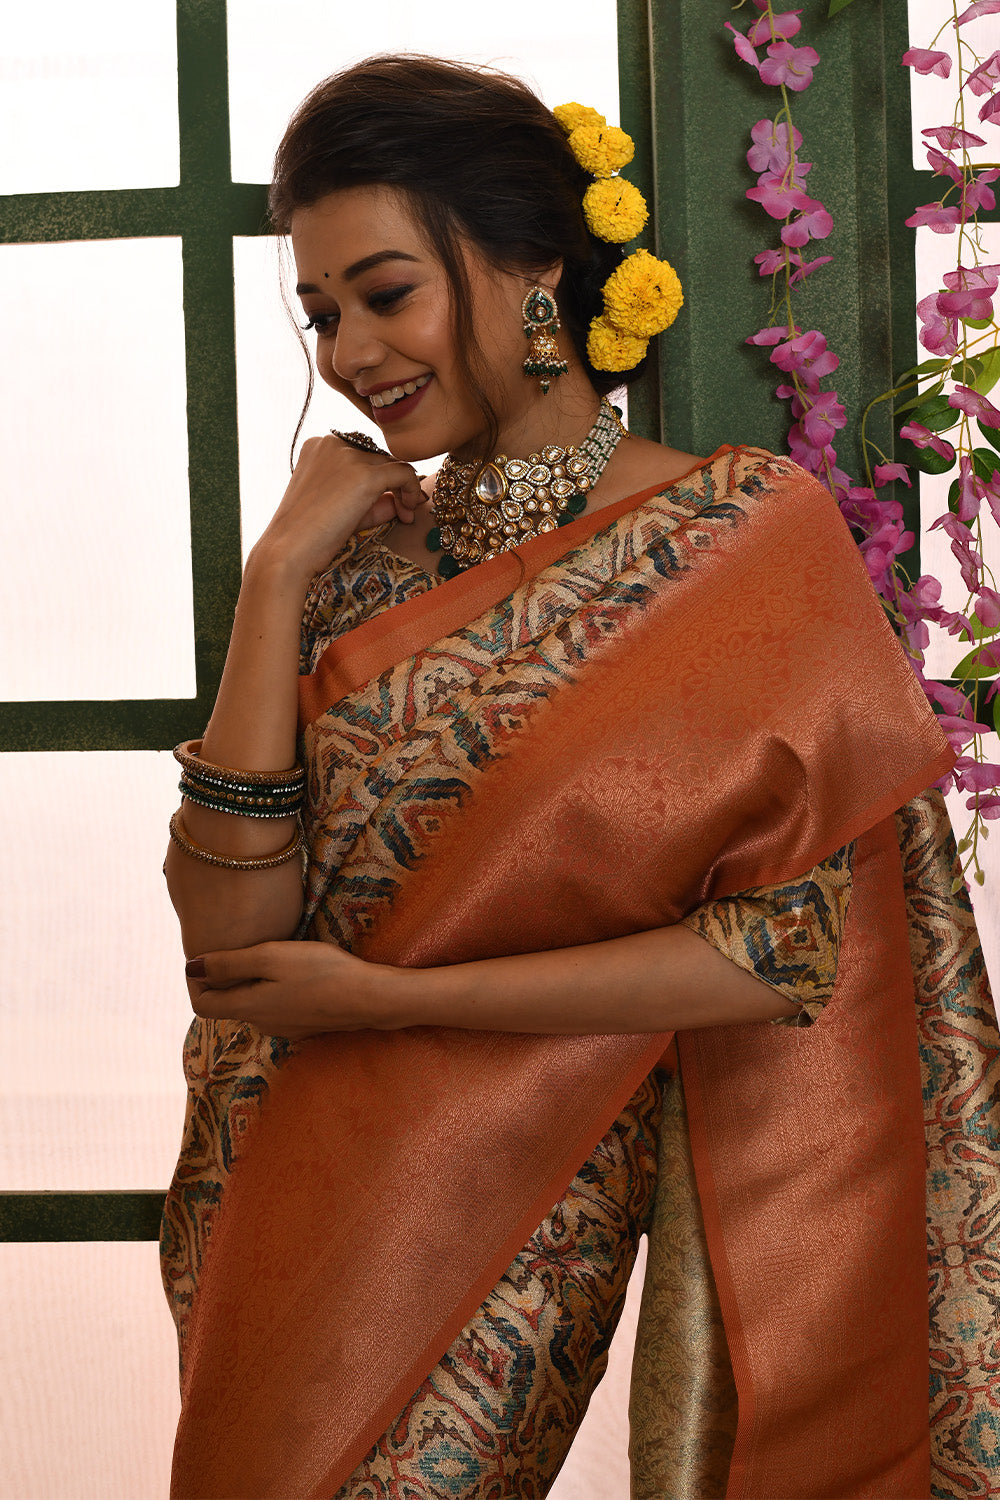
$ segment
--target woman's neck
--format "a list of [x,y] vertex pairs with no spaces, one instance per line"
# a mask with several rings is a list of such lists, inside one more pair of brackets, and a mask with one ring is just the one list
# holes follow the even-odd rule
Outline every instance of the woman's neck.
[[493,459],[499,453],[511,458],[525,458],[548,445],[565,447],[582,442],[596,421],[601,401],[580,366],[573,365],[567,375],[552,381],[548,395],[542,394],[537,381],[525,379],[525,389],[518,407],[507,414],[500,430],[495,450],[488,453],[475,451],[475,445],[469,443],[451,454],[454,459],[465,462]]

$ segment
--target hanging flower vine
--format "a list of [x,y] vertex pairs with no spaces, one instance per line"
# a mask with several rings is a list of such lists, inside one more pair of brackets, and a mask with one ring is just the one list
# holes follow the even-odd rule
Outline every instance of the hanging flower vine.
[[[1000,330],[992,303],[1000,282],[1000,265],[987,264],[977,213],[996,206],[991,184],[1000,176],[1000,167],[975,167],[968,151],[986,142],[967,128],[966,110],[977,96],[979,122],[1000,127],[1000,50],[983,60],[974,53],[962,28],[980,15],[1000,12],[1000,0],[977,0],[960,13],[956,3],[929,48],[909,48],[902,64],[947,78],[956,62],[956,108],[951,122],[924,130],[929,165],[948,182],[939,200],[920,206],[906,223],[958,236],[955,270],[944,275],[944,286],[919,302],[920,342],[933,357],[908,370],[867,408],[860,421],[866,483],[857,484],[837,464],[836,439],[848,419],[836,390],[822,387],[840,364],[820,330],[804,330],[796,320],[795,288],[832,259],[828,253],[809,258],[811,244],[827,240],[833,228],[832,215],[806,187],[813,164],[801,158],[802,136],[792,120],[792,96],[810,87],[820,58],[813,46],[792,44],[801,31],[800,11],[777,11],[771,0],[751,0],[757,15],[745,32],[727,22],[737,54],[781,100],[773,118],[755,123],[746,160],[758,179],[745,195],[780,225],[777,245],[754,256],[760,275],[771,280],[768,321],[746,341],[768,349],[779,376],[776,394],[790,402],[789,452],[828,488],[854,532],[870,577],[902,639],[913,668],[959,758],[945,783],[965,791],[972,822],[960,842],[964,870],[983,883],[978,844],[987,836],[987,821],[1000,818],[1000,765],[985,760],[981,737],[1000,725],[1000,694],[994,681],[982,698],[992,702],[993,726],[977,721],[972,692],[1000,672],[1000,591],[985,555],[984,527],[1000,526],[1000,410],[988,397],[1000,378]],[[911,580],[903,560],[915,537],[905,528],[901,503],[879,492],[894,480],[911,486],[911,467],[936,475],[954,469],[947,510],[930,527],[946,532],[967,598],[961,610],[947,611],[941,603],[942,582],[929,573]],[[924,676],[931,625],[960,642],[953,687]],[[892,400],[907,463],[889,460],[867,432],[872,407]],[[938,45],[952,29],[955,57]],[[831,0],[831,16],[852,1]]]

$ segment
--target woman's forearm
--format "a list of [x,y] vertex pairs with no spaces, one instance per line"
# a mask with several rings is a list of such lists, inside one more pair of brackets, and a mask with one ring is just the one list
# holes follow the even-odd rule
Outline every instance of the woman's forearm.
[[200,1016],[249,1021],[265,1034],[298,1037],[334,1030],[392,1029],[427,1026],[518,1032],[588,1034],[656,1032],[777,1019],[796,1011],[777,991],[739,967],[689,928],[675,926],[573,948],[420,969],[367,962],[327,942],[274,942],[222,952],[205,951],[188,967],[193,1005]]
[[[248,559],[224,673],[212,717],[204,735],[200,758],[207,763],[244,771],[281,771],[295,764],[299,631],[308,578],[262,550]],[[196,860],[170,844],[166,866],[169,892],[180,920],[185,953],[289,938],[296,928],[302,903],[301,864],[299,858],[265,871],[230,871]],[[182,814],[185,832],[199,845],[220,854],[245,858],[272,854],[289,843],[298,826],[293,818],[252,818],[216,812],[185,799]]]
[[650,1032],[773,1019],[794,1014],[795,1008],[770,986],[742,969],[687,927],[674,926],[583,946],[420,970],[394,970],[396,990],[387,1003],[398,1005],[397,1026],[434,1024],[462,1028],[545,1033],[621,1033]]

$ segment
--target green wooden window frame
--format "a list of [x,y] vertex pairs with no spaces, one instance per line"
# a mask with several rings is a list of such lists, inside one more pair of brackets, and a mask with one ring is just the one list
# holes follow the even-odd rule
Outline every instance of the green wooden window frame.
[[[175,235],[182,239],[197,695],[194,699],[12,703],[4,708],[2,748],[11,751],[164,749],[196,732],[209,716],[222,669],[241,571],[232,239],[265,233],[266,188],[231,182],[226,0],[176,0],[180,181],[178,187],[9,196],[2,200],[0,241],[8,243]],[[659,348],[658,365],[629,399],[634,427],[692,452],[707,453],[726,441],[784,448],[785,406],[775,400],[768,362],[742,342],[764,319],[767,291],[751,260],[767,238],[767,226],[740,194],[748,131],[771,102],[724,39],[729,4],[707,5],[705,0],[617,0],[622,123],[636,141],[635,175],[655,206],[646,242],[676,265],[686,288],[684,313]],[[903,219],[928,192],[929,175],[912,169],[908,77],[897,62],[907,44],[906,0],[860,0],[827,22],[827,0],[804,0],[806,25],[823,58],[816,86],[797,98],[797,118],[819,162],[817,188],[835,216],[834,263],[809,284],[801,303],[842,357],[837,386],[852,413],[891,384],[892,372],[915,362],[913,245]],[[0,1192],[0,1239],[8,1241],[146,1240],[158,1237],[162,1191]],[[903,490],[908,522],[919,536],[917,496]],[[881,416],[874,431],[888,454],[892,441],[888,417]],[[844,448],[842,466],[858,471],[859,455]]]

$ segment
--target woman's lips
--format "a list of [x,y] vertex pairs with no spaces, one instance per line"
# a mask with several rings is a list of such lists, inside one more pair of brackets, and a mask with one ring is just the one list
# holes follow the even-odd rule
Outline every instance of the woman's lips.
[[400,399],[388,406],[382,407],[376,406],[370,402],[372,418],[382,427],[404,417],[414,410],[429,387],[433,376],[425,384],[409,395],[405,395]]

